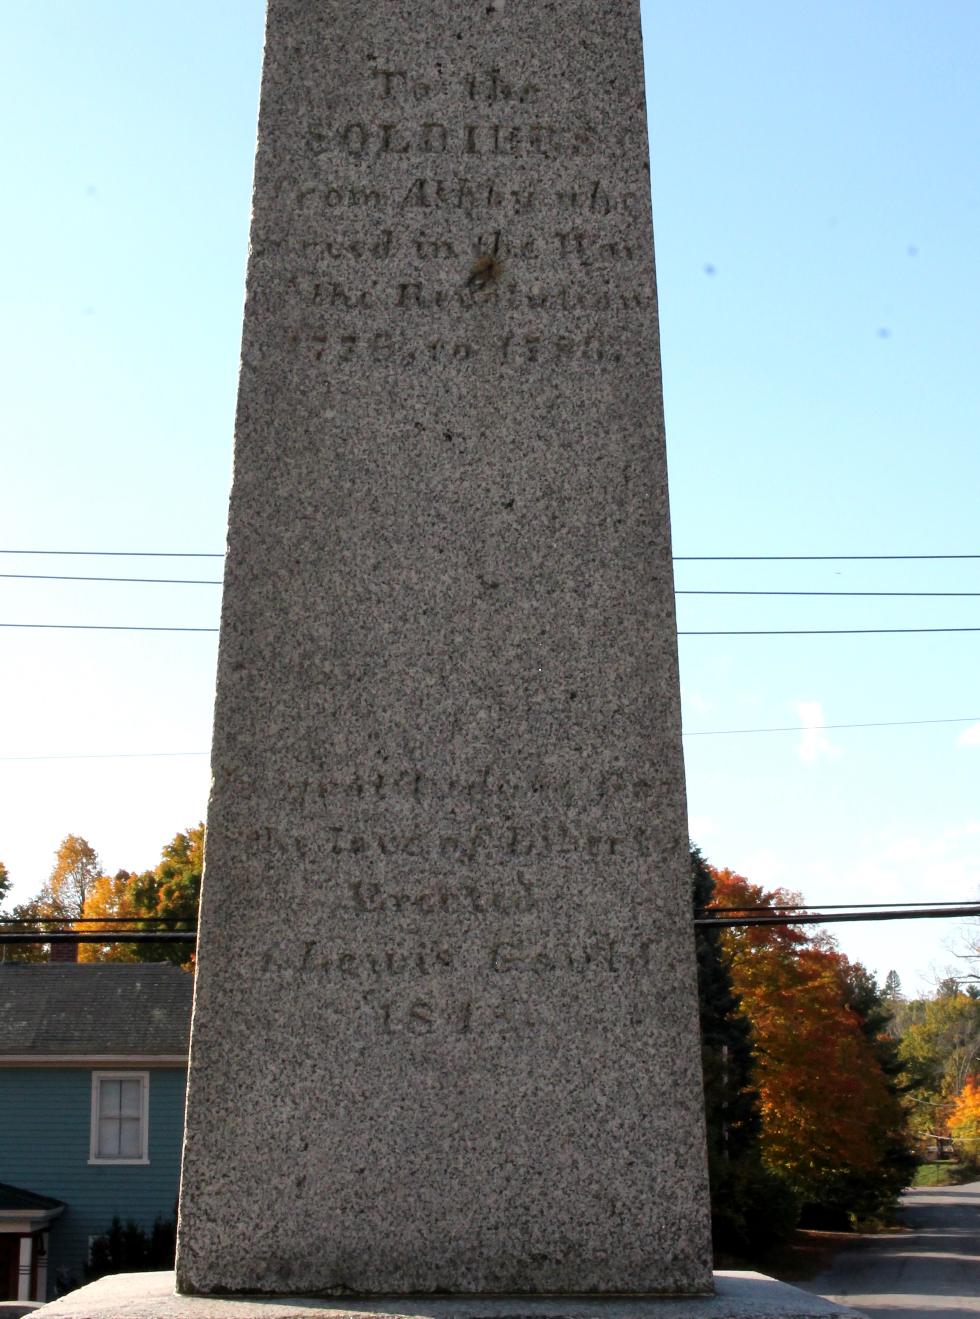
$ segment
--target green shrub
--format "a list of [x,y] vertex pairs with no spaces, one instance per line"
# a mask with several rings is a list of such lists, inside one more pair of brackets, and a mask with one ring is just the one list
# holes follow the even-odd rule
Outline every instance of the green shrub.
[[158,1215],[149,1232],[130,1219],[123,1223],[117,1215],[106,1231],[93,1239],[85,1272],[86,1281],[92,1281],[108,1274],[171,1269],[174,1265],[176,1233],[176,1218],[164,1219]]

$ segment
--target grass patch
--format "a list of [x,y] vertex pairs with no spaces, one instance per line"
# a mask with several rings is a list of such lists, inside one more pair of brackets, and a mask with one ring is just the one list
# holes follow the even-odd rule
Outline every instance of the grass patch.
[[944,1161],[940,1162],[921,1164],[917,1169],[911,1185],[915,1188],[937,1187],[958,1185],[975,1180],[978,1174],[976,1169],[968,1165],[953,1161]]

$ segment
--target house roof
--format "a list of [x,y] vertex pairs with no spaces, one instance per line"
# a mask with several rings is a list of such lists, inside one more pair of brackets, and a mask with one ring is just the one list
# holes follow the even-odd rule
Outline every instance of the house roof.
[[0,1211],[10,1211],[51,1210],[64,1208],[64,1202],[0,1182]]
[[171,1057],[187,1055],[194,977],[172,964],[0,964],[0,1063],[6,1058]]

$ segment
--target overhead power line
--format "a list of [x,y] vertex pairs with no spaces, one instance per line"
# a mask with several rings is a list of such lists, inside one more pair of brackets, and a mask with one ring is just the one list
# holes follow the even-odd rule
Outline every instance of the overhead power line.
[[[757,597],[891,598],[980,598],[980,592],[904,591],[836,591],[792,590],[677,589],[675,595]],[[110,579],[90,579],[94,580],[112,580]]]
[[178,558],[224,558],[224,552],[157,552],[136,550],[132,551],[122,551],[30,549],[0,549],[0,554],[15,555],[36,555],[77,557],[123,557]]
[[120,632],[217,633],[219,629],[215,627],[159,626],[125,625],[107,625],[40,623],[0,622],[0,628],[22,629],[69,630],[99,630]]
[[980,916],[980,902],[961,906],[923,907],[912,911],[904,910],[891,910],[887,911],[863,909],[859,911],[809,912],[801,915],[757,914],[716,918],[708,916],[696,918],[695,925],[722,925],[729,927],[768,925],[794,925],[898,920],[936,919],[969,916]]
[[0,945],[20,945],[66,943],[114,944],[121,943],[196,942],[197,931],[129,931],[122,933],[111,932],[62,930],[41,932],[10,932],[0,928]]
[[[980,592],[962,591],[830,591],[808,590],[714,589],[684,589],[675,590],[676,596],[838,598],[980,598]],[[26,580],[141,584],[222,585],[224,579],[171,579],[90,575],[0,573],[1,580]]]
[[678,630],[677,636],[803,636],[826,635],[868,635],[926,633],[971,633],[980,632],[980,627],[956,627],[869,628],[801,629],[708,630]]
[[844,555],[725,555],[703,556],[673,556],[673,562],[825,562],[848,561],[896,561],[975,560],[980,559],[980,554],[878,554],[856,555],[842,554]]
[[750,905],[723,906],[710,904],[704,908],[705,913],[717,912],[736,913],[801,911],[799,912],[822,912],[834,910],[863,910],[886,909],[940,908],[979,905],[966,900],[937,902],[929,900],[916,902],[848,903],[773,903]]
[[[980,910],[980,904],[963,901],[930,902],[822,904],[769,904],[725,906],[710,905],[703,909],[703,916],[709,916],[717,913],[734,914],[793,912],[809,914],[838,910],[859,911],[873,911],[879,909],[892,909],[901,910],[976,907]],[[108,925],[146,923],[177,925],[195,921],[195,917],[144,915],[131,916],[66,917],[62,916],[0,917],[0,928],[22,926],[54,925],[60,927],[60,933],[70,934],[78,925]]]
[[167,584],[222,585],[222,579],[170,579],[73,575],[0,573],[0,579],[60,581],[148,584]]
[[[675,555],[672,562],[825,562],[848,561],[951,561],[980,559],[980,553],[969,554],[888,554],[770,555]],[[45,549],[0,549],[0,554],[13,555],[29,555],[105,557],[198,558],[224,558],[224,552],[167,552],[138,550],[120,551]]]
[[23,756],[10,756],[0,757],[0,763],[42,761],[104,760],[162,758],[180,758],[206,756],[211,753],[203,751],[188,751],[145,753],[100,753],[58,754]]
[[[980,715],[951,718],[865,722],[861,723],[845,723],[686,731],[681,734],[685,738],[708,736],[741,735],[800,732],[817,732],[839,730],[890,727],[925,726],[970,723],[980,723]],[[210,754],[208,750],[189,750],[183,751],[141,753],[81,753],[4,756],[0,757],[0,763],[63,761],[202,757]]]
[[881,721],[858,723],[847,723],[767,727],[755,728],[683,731],[682,737],[760,734],[888,727],[936,725],[958,723],[980,722],[980,716],[951,718],[914,720]]
[[[699,630],[678,630],[677,637],[698,636],[792,636],[969,633],[980,632],[980,626],[955,627],[872,628],[812,629]],[[44,623],[0,622],[0,628],[17,629],[109,631],[121,632],[186,633],[218,633],[218,627],[202,627],[147,625],[112,625]]]
[[[772,925],[785,926],[853,921],[907,920],[980,915],[980,902],[959,907],[925,908],[914,911],[892,911],[888,912],[864,910],[855,912],[817,913],[789,916],[782,915],[712,916],[694,917],[694,926],[731,927]],[[10,932],[0,928],[0,945],[18,945],[66,943],[83,943],[104,944],[168,942],[194,942],[197,937],[196,931],[88,931],[62,930],[39,932]]]
[[38,916],[29,918],[18,918],[0,917],[0,927],[19,926],[55,925],[63,927],[67,924],[72,927],[79,925],[127,924],[152,922],[165,925],[184,924],[196,921],[196,917],[172,917],[152,915],[135,916],[73,917]]

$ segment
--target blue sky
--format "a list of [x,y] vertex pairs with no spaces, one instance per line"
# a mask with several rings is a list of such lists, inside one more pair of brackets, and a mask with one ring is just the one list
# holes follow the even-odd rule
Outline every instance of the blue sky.
[[[643,3],[674,540],[677,555],[980,554],[976,512],[980,476],[980,261],[980,88],[975,75],[980,9],[961,0],[658,2]],[[3,549],[221,551],[223,545],[264,6],[255,0],[171,0],[166,6],[119,0],[33,0],[0,9],[3,204],[0,220],[6,263],[0,316]],[[680,638],[691,829],[711,861],[823,902],[975,899],[980,891],[980,694],[977,682],[980,633]],[[204,815],[208,757],[144,754],[207,750],[216,645],[214,635],[0,629],[0,850],[22,899],[38,889],[66,832],[86,835],[109,869],[152,866],[168,838]],[[980,600],[679,596],[680,629],[980,626]],[[0,621],[214,626],[218,587],[0,580]],[[679,590],[980,591],[980,561],[677,564]],[[845,952],[918,988],[953,961],[947,922],[838,927]],[[2,554],[0,572],[217,578],[221,560],[51,558]],[[716,736],[714,730],[941,719],[958,724]]]

